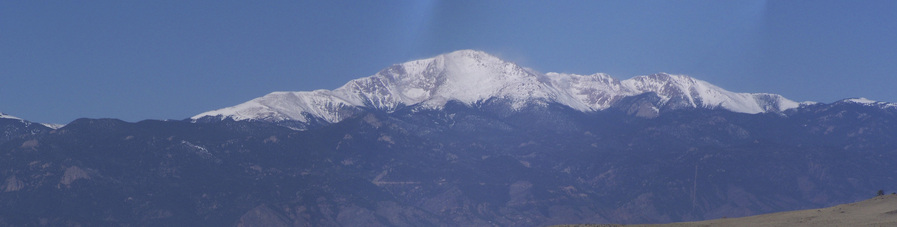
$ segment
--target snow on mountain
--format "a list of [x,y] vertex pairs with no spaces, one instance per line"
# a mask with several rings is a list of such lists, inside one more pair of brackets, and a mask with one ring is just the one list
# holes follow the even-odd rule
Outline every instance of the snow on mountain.
[[665,102],[676,101],[676,97],[680,99],[678,104],[686,107],[715,108],[719,107],[725,109],[736,112],[753,114],[767,112],[777,112],[798,107],[799,103],[784,98],[779,95],[762,93],[736,93],[725,90],[709,83],[686,76],[680,75],[657,74],[648,76],[641,76],[626,80],[621,82],[626,86],[637,91],[637,93],[654,92],[658,94]]
[[65,126],[65,124],[61,124],[45,123],[39,123],[42,125],[52,129],[57,129],[61,128]]
[[346,100],[336,95],[336,92],[325,90],[318,90],[309,92],[305,91],[301,92],[274,92],[266,95],[235,106],[207,112],[193,117],[194,120],[204,116],[217,116],[222,119],[227,118],[231,118],[235,120],[247,120],[252,119],[270,121],[285,121],[289,120],[304,121],[308,121],[307,115],[319,117],[331,122],[337,122],[343,118],[340,114],[340,108],[347,107],[361,106],[356,103],[350,103]]
[[861,97],[859,98],[854,98],[846,99],[839,101],[839,102],[860,104],[866,106],[877,106],[884,109],[885,108],[897,108],[897,103],[893,103],[877,101],[868,99],[866,98]]
[[17,117],[2,113],[0,113],[0,119],[7,119],[20,120],[24,120],[22,119]]
[[797,108],[800,104],[775,94],[730,92],[706,82],[682,75],[659,74],[636,77],[621,81],[604,74],[583,75],[556,73],[539,73],[505,61],[481,51],[461,50],[431,58],[412,61],[391,66],[372,76],[353,80],[338,89],[294,92],[275,92],[232,107],[202,113],[191,118],[195,120],[206,117],[231,118],[235,120],[294,121],[307,122],[311,116],[333,123],[340,121],[351,115],[352,109],[367,108],[392,111],[401,106],[419,105],[426,108],[439,109],[452,99],[469,105],[493,98],[509,100],[512,108],[517,109],[529,105],[544,105],[548,103],[559,103],[581,111],[597,111],[607,109],[622,98],[653,92],[661,98],[659,105],[674,109],[685,108],[720,108],[736,112],[747,113],[779,112],[793,108]]
[[[24,119],[10,115],[4,113],[0,113],[0,119],[8,119],[17,120],[23,123],[29,124],[33,123],[32,122],[24,120]],[[42,123],[38,123],[49,128],[53,129],[57,129],[66,126],[63,124],[58,124]]]

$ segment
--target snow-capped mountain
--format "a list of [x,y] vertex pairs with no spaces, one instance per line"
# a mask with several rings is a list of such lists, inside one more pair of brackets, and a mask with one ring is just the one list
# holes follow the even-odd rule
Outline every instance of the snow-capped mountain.
[[557,87],[563,88],[579,101],[589,106],[591,110],[602,110],[608,108],[624,97],[629,97],[649,93],[655,93],[660,99],[659,105],[670,109],[689,108],[705,108],[710,109],[721,108],[735,112],[754,114],[768,112],[779,112],[789,109],[799,107],[799,103],[787,99],[779,95],[763,93],[737,93],[728,91],[704,81],[682,75],[672,75],[663,73],[645,76],[640,76],[621,81],[604,74],[583,75],[552,73],[548,73]]
[[14,116],[2,113],[0,113],[0,119],[10,119],[17,120],[21,120],[23,119]]
[[338,89],[294,92],[275,92],[232,107],[202,113],[191,118],[195,120],[208,117],[221,119],[307,122],[315,118],[331,123],[338,122],[350,116],[360,108],[371,108],[390,112],[401,106],[417,105],[424,108],[440,109],[449,101],[458,101],[469,105],[492,99],[508,100],[512,109],[517,109],[529,105],[544,105],[550,103],[558,103],[580,111],[600,111],[611,107],[623,98],[652,93],[660,99],[651,107],[656,111],[663,109],[699,108],[715,109],[719,108],[742,113],[780,112],[801,105],[776,94],[731,92],[704,81],[681,75],[659,74],[636,77],[622,81],[604,74],[582,75],[558,73],[540,73],[503,60],[481,51],[461,50],[427,59],[417,60],[391,66],[371,76],[353,80]]
[[337,89],[302,92],[275,92],[240,105],[197,116],[194,122],[149,120],[131,123],[115,119],[80,118],[57,130],[0,113],[0,208],[0,226],[61,225],[104,226],[108,225],[321,226],[542,226],[563,223],[667,223],[740,216],[825,206],[871,197],[876,189],[897,189],[897,182],[890,178],[897,154],[897,104],[854,98],[827,104],[796,103],[777,95],[734,93],[686,76],[661,74],[618,80],[604,74],[584,75],[536,72],[476,51],[463,51],[396,65],[369,77],[354,80]]
[[837,103],[850,103],[859,104],[864,106],[868,106],[877,107],[882,109],[886,109],[890,108],[897,109],[897,103],[884,102],[871,100],[866,98],[852,98],[846,99],[836,102]]
[[[26,125],[26,126],[32,124],[33,122],[28,121],[18,117],[10,115],[0,112],[0,119],[9,119],[18,121]],[[63,124],[59,124],[41,123],[37,123],[39,124],[47,127],[52,129],[56,129],[60,128],[64,126]]]

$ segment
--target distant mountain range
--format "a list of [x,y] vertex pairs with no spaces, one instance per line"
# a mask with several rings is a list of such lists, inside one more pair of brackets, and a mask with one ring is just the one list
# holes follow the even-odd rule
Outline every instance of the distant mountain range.
[[312,122],[336,123],[352,116],[362,108],[390,112],[406,106],[413,106],[426,109],[442,109],[449,100],[471,105],[493,99],[506,100],[516,110],[528,105],[546,105],[554,102],[582,112],[594,112],[621,105],[631,105],[626,99],[650,99],[650,102],[639,102],[637,106],[625,106],[640,116],[653,117],[664,111],[691,108],[722,109],[742,113],[779,113],[789,109],[797,108],[800,104],[775,94],[757,93],[735,93],[687,76],[663,74],[637,77],[621,81],[604,74],[583,75],[554,73],[543,74],[500,59],[484,52],[472,50],[462,50],[430,58],[394,65],[372,76],[354,80],[335,90],[319,90],[308,92],[275,92],[239,105],[203,113],[190,118],[196,120],[209,117],[221,119],[228,118],[236,120],[258,120],[275,122],[292,121],[305,123]]
[[897,104],[853,98],[830,103],[795,102],[774,94],[735,93],[686,76],[661,74],[618,80],[606,75],[541,74],[478,51],[465,50],[392,66],[372,76],[354,80],[337,89],[306,92],[276,92],[236,106],[204,113],[182,121],[147,120],[133,123],[112,119],[78,119],[62,127],[52,127],[3,114],[0,119],[0,226],[82,225],[219,226],[536,226],[576,223],[660,223],[735,217],[790,210],[818,208],[857,201],[874,196],[878,190],[897,191]]

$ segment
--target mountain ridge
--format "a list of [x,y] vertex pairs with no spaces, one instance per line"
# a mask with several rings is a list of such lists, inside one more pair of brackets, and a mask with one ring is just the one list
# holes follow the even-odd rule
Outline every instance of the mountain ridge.
[[9,119],[18,120],[22,120],[21,118],[10,115],[0,112],[0,119]]
[[[743,216],[780,211],[823,207],[864,199],[877,190],[894,190],[897,111],[849,101],[806,106],[781,114],[742,114],[724,110],[686,109],[671,111],[654,118],[643,118],[615,110],[586,113],[555,103],[510,112],[503,102],[486,102],[470,106],[451,100],[443,110],[399,108],[393,113],[369,109],[343,121],[303,131],[291,130],[275,122],[229,120],[202,122],[149,120],[131,123],[113,119],[79,119],[58,130],[19,131],[0,144],[0,200],[7,201],[0,208],[0,225],[93,225],[116,224],[176,225],[347,226],[542,226],[567,223],[663,223]],[[23,125],[17,120],[3,120],[14,125]],[[638,98],[657,98],[653,93]]]
[[316,118],[328,123],[338,122],[350,116],[360,108],[369,108],[391,112],[402,106],[418,105],[424,108],[440,109],[449,101],[459,101],[468,105],[491,99],[506,99],[511,108],[516,110],[528,105],[544,105],[550,103],[558,103],[583,112],[598,111],[610,108],[622,99],[652,92],[657,94],[659,99],[651,105],[655,115],[666,109],[699,108],[715,109],[720,108],[735,112],[754,114],[772,112],[777,113],[799,107],[800,103],[788,99],[776,94],[762,93],[736,93],[688,76],[662,73],[619,80],[608,75],[600,73],[585,75],[558,73],[541,73],[498,58],[485,52],[473,50],[461,50],[429,58],[411,61],[390,66],[374,75],[353,80],[334,90],[324,90],[289,92],[274,92],[238,105],[202,113],[189,118],[194,121],[209,117],[220,119],[306,122]]
[[4,119],[9,120],[18,121],[27,126],[31,124],[37,124],[53,129],[57,129],[62,127],[66,125],[62,124],[44,123],[42,123],[29,121],[25,119],[15,116],[0,112],[0,119]]

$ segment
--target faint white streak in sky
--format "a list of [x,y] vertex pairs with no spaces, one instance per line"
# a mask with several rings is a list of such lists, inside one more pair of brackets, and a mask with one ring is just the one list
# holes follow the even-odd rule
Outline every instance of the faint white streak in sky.
[[414,53],[421,48],[425,47],[428,43],[426,39],[430,24],[435,13],[435,8],[437,5],[437,0],[420,0],[418,1],[413,1],[408,9],[406,9],[404,35],[405,43],[409,46],[406,46],[409,53]]
[[768,4],[767,5],[768,0],[761,0],[759,1],[754,1],[749,3],[752,4],[747,7],[742,8],[740,15],[745,21],[747,27],[754,29],[760,30],[765,22]]

